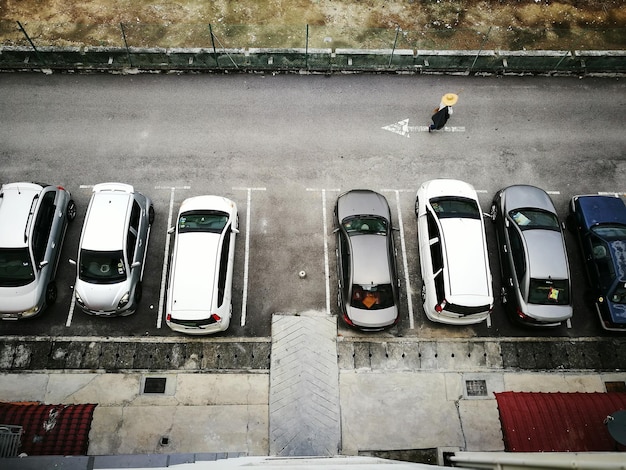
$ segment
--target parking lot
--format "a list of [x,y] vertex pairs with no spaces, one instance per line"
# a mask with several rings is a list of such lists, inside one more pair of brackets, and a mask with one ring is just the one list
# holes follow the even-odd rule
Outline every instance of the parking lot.
[[[62,185],[72,192],[79,214],[68,230],[57,277],[59,300],[39,317],[29,321],[0,323],[0,335],[78,337],[178,336],[165,325],[165,291],[172,237],[168,231],[184,198],[204,194],[219,194],[237,202],[240,222],[235,261],[233,315],[230,328],[221,337],[270,337],[271,314],[316,310],[338,315],[333,209],[338,194],[352,188],[371,188],[387,197],[396,229],[397,263],[401,281],[400,324],[377,335],[386,337],[455,338],[494,337],[589,337],[613,335],[602,331],[593,307],[584,301],[585,283],[583,264],[573,236],[566,232],[575,314],[569,323],[553,329],[526,329],[512,323],[497,300],[488,322],[464,328],[434,324],[425,318],[421,305],[414,193],[422,182],[437,177],[459,178],[475,185],[483,212],[489,212],[493,195],[504,186],[519,183],[534,184],[549,192],[563,222],[572,195],[599,192],[624,193],[624,85],[615,78],[386,76],[126,76],[1,75],[0,120],[0,181],[40,181]],[[76,257],[81,228],[93,184],[107,181],[127,182],[154,200],[156,214],[145,268],[142,303],[134,315],[121,318],[101,318],[85,315],[71,300],[76,269],[67,260]],[[441,94],[452,91],[461,95],[446,132],[430,134],[424,130]],[[496,298],[501,286],[494,228],[486,220],[487,238]],[[368,336],[350,329],[340,322],[342,336]]]

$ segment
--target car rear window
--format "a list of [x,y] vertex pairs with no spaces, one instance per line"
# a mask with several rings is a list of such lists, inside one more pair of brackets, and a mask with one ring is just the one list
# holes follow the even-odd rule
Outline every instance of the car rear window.
[[430,200],[431,205],[438,218],[469,218],[480,219],[481,217],[479,206],[474,200],[466,198],[456,197],[442,197],[438,198],[434,198]]
[[120,282],[126,280],[126,271],[122,251],[115,251],[109,252],[101,251],[81,250],[79,275],[80,279],[88,282],[104,284]]
[[550,305],[569,305],[569,286],[567,280],[535,279],[531,277],[530,281],[528,302],[533,304]]
[[14,287],[26,285],[33,281],[35,277],[29,253],[27,248],[19,248],[15,249],[0,249],[0,286],[7,287]]
[[353,284],[351,306],[356,308],[368,310],[376,310],[389,308],[394,305],[394,301],[393,290],[391,284],[369,285],[363,285]]
[[182,213],[178,221],[178,229],[179,233],[192,232],[202,232],[221,233],[229,220],[229,217],[227,213],[220,211],[215,211],[208,210],[204,211],[193,211]]

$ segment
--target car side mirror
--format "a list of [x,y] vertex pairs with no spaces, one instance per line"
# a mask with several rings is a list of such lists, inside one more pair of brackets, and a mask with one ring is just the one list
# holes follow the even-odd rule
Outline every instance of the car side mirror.
[[333,229],[332,233],[337,233],[339,230],[338,226],[337,228]]
[[68,260],[71,265],[76,266],[77,264],[77,262],[75,260],[71,259]]
[[175,229],[175,227],[170,227],[167,232],[169,234],[170,234],[174,233]]
[[45,260],[40,263],[39,264],[39,269],[41,269],[49,264],[50,263],[46,260]]
[[140,262],[142,261],[137,261],[131,264],[131,268],[133,268],[140,267],[142,263]]
[[233,233],[238,234],[241,232],[236,228],[233,227],[232,230]]

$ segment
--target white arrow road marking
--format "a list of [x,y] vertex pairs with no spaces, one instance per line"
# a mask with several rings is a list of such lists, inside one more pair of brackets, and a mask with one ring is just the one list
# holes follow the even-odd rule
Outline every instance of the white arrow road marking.
[[[428,132],[429,126],[409,126],[409,119],[405,119],[394,124],[383,126],[382,129],[401,135],[401,136],[410,137],[410,133],[419,132]],[[446,126],[440,131],[451,132],[465,132],[465,126]]]

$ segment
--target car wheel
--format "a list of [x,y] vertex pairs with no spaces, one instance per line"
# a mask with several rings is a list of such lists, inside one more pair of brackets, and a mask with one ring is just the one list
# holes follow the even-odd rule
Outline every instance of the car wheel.
[[421,295],[422,303],[425,303],[426,301],[426,290],[425,283],[422,282]]
[[337,304],[340,309],[341,309],[342,305],[341,300],[341,292],[338,292],[337,299]]
[[71,199],[68,203],[66,210],[66,214],[67,220],[71,222],[72,221],[74,220],[77,214],[77,208],[75,202]]
[[566,228],[570,233],[575,234],[576,232],[576,223],[574,217],[574,215],[570,213],[566,218]]
[[45,297],[46,303],[47,305],[51,305],[55,303],[57,298],[57,288],[55,282],[50,282],[52,283],[49,283],[46,289]]
[[137,304],[141,301],[142,297],[142,285],[140,281],[135,288],[134,298],[135,300],[136,305]]
[[152,225],[154,221],[155,217],[155,212],[153,206],[150,206],[148,212],[148,221],[150,225]]
[[497,208],[495,204],[492,204],[490,212],[490,217],[492,221],[493,222],[495,223],[497,216]]
[[501,287],[500,296],[500,300],[502,305],[506,305],[508,301],[507,296],[507,291],[505,287]]
[[416,197],[415,206],[415,213],[417,217],[419,213],[419,203],[417,198]]

